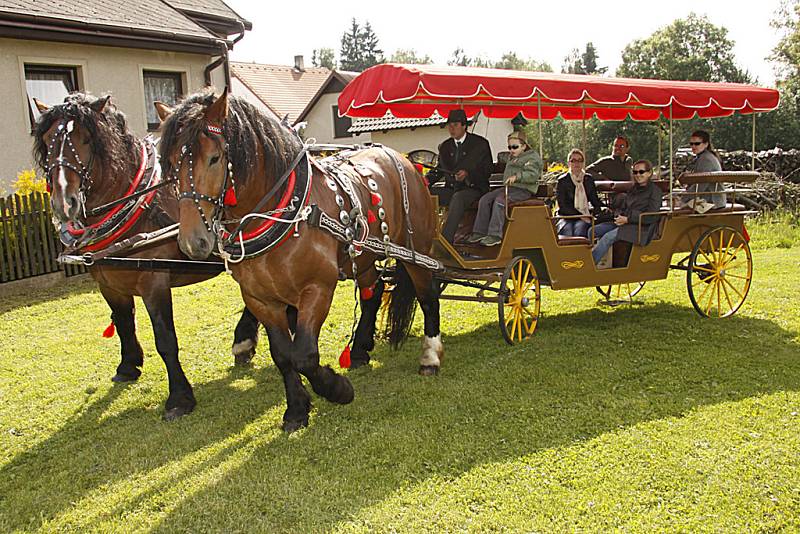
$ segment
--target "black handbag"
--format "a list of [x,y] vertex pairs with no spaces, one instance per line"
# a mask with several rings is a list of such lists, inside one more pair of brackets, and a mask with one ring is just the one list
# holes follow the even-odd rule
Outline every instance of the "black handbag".
[[605,210],[595,215],[595,224],[599,224],[603,223],[612,222],[614,219],[614,213],[609,210]]

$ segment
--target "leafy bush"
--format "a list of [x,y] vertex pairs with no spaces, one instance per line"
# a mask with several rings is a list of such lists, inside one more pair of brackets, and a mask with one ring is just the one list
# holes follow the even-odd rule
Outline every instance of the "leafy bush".
[[12,184],[16,195],[24,196],[34,192],[45,193],[46,191],[46,182],[44,177],[39,177],[34,169],[29,169],[18,172],[16,181]]

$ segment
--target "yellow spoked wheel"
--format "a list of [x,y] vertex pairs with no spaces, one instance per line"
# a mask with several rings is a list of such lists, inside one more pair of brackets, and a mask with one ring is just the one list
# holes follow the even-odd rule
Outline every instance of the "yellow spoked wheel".
[[697,240],[690,257],[687,272],[687,286],[690,299],[696,311],[704,317],[728,317],[736,313],[746,299],[752,281],[752,257],[748,242],[741,233],[732,227],[714,227],[706,232]]
[[630,302],[634,296],[640,292],[644,286],[646,282],[635,282],[631,283],[626,283],[607,286],[596,286],[596,290],[605,298],[607,302],[622,302],[626,301]]
[[505,340],[510,344],[522,341],[531,337],[537,327],[540,308],[540,283],[533,264],[526,257],[514,257],[506,268],[501,280],[498,301],[499,326]]

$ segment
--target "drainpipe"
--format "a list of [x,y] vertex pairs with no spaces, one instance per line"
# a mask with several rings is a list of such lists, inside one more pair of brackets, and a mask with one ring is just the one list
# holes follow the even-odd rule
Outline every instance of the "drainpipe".
[[225,84],[226,88],[230,88],[230,71],[228,61],[228,42],[221,40],[217,40],[217,43],[220,49],[220,57],[219,57],[211,63],[206,66],[204,70],[204,77],[206,86],[211,86],[211,71],[224,64]]

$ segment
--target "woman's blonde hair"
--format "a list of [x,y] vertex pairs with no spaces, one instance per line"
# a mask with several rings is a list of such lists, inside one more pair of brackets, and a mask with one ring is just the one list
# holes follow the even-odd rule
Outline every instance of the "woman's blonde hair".
[[573,148],[569,153],[567,159],[567,163],[571,159],[574,154],[579,154],[585,163],[585,157],[584,153],[581,149],[577,148]]

